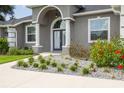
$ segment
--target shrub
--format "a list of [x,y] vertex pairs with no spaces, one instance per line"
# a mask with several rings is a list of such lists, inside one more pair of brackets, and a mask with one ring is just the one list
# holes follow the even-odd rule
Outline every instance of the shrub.
[[23,49],[19,49],[15,47],[10,47],[12,48],[9,48],[8,54],[11,55],[32,55],[33,54],[33,50],[31,49],[25,49],[27,50]]
[[78,67],[79,65],[79,63],[74,63],[74,65]]
[[33,54],[33,50],[31,49],[25,49],[27,50],[22,49],[18,49],[18,55],[32,55]]
[[31,66],[33,64],[34,60],[33,56],[32,58],[31,56],[28,60],[28,62]]
[[78,58],[85,58],[89,57],[89,54],[87,49],[86,49],[80,44],[73,42],[71,42],[69,50],[69,54],[71,57]]
[[63,63],[60,65],[64,68],[66,68],[66,64]]
[[18,55],[18,49],[16,47],[12,47],[10,48],[9,49],[8,54],[11,55]]
[[20,66],[18,67],[23,66],[24,61],[18,61],[17,64],[17,66]]
[[23,65],[24,68],[27,68],[28,67],[28,63],[26,62],[24,62]]
[[38,61],[39,60],[43,59],[42,55],[39,55],[38,57]]
[[82,70],[82,74],[85,75],[90,73],[90,72],[89,68],[83,68]]
[[51,63],[52,68],[53,67],[57,67],[57,63],[55,61]]
[[34,62],[34,58],[32,57],[31,56],[28,60],[31,62]]
[[96,65],[93,63],[92,62],[89,66],[89,69],[92,71],[96,72]]
[[45,69],[49,69],[48,68],[46,64],[42,64],[38,67],[43,70]]
[[41,60],[40,58],[40,63],[42,64],[46,63],[46,61],[43,57]]
[[33,66],[34,68],[38,68],[39,66],[39,64],[38,63],[34,63]]
[[115,40],[113,40],[109,42],[105,40],[103,41],[99,40],[91,46],[90,51],[90,57],[93,61],[94,62],[95,62],[97,66],[102,67],[107,67],[107,66],[111,67],[116,66],[120,64],[124,64],[124,62],[123,58],[120,57],[123,57],[124,51],[124,44],[122,44],[121,40],[116,39],[118,40],[113,39]]
[[6,54],[7,53],[9,48],[7,39],[5,38],[0,38],[0,54]]
[[69,69],[73,72],[77,71],[77,66],[73,65],[72,65]]
[[46,62],[47,65],[50,65],[50,61],[48,59]]
[[63,68],[59,66],[57,68],[58,73],[59,72],[63,72]]

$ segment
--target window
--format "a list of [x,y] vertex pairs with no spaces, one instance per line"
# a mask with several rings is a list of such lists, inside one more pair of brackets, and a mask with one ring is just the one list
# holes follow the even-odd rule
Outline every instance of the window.
[[109,40],[110,38],[110,18],[108,17],[103,17],[105,18],[101,18],[89,19],[88,24],[89,28],[88,29],[88,39],[89,43],[90,43],[97,40],[97,39],[104,40]]
[[35,26],[31,25],[30,26],[26,26],[26,43],[35,43],[35,39],[36,41],[35,36]]
[[8,35],[9,38],[16,38],[16,33],[14,32],[9,32]]

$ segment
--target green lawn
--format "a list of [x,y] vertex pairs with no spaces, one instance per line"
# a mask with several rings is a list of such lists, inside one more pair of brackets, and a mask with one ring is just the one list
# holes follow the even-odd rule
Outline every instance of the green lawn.
[[22,59],[32,56],[30,55],[15,55],[11,56],[7,55],[0,55],[0,64],[6,63],[14,61],[21,59]]

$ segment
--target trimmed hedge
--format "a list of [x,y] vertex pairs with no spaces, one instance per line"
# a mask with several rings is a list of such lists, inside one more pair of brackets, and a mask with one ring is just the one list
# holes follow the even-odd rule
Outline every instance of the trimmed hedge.
[[10,47],[12,48],[9,48],[8,54],[11,55],[32,55],[33,54],[33,50],[31,49],[19,49],[15,47]]

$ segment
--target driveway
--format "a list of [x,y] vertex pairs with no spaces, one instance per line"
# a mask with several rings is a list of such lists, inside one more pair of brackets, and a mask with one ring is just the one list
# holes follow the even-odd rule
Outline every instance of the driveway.
[[8,63],[0,65],[0,86],[1,88],[5,87],[6,88],[29,88],[27,87],[34,88],[38,88],[42,87],[41,88],[45,87],[50,88],[56,88],[60,87],[65,88],[75,88],[79,87],[77,88],[94,87],[124,87],[124,81],[114,80],[101,79],[86,77],[79,76],[75,76],[59,74],[49,73],[37,72],[31,71],[19,70],[11,68],[15,63],[16,62],[11,62],[13,63]]

